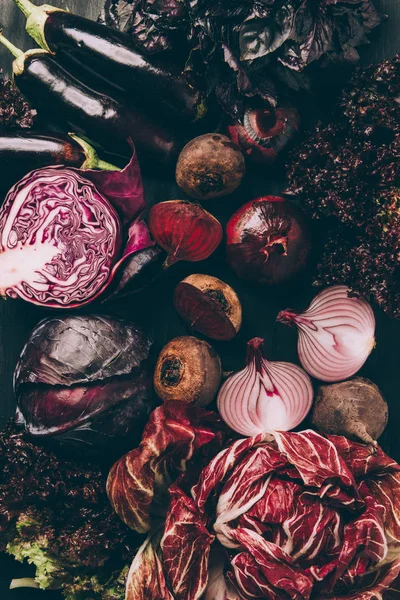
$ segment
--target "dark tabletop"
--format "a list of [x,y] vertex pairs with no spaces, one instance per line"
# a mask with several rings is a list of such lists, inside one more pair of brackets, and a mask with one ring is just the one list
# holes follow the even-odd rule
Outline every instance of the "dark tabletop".
[[[274,322],[279,310],[286,307],[304,308],[314,293],[306,282],[295,289],[278,293],[244,285],[226,268],[222,248],[211,261],[206,261],[197,272],[208,272],[224,279],[237,290],[244,308],[244,320],[241,332],[233,342],[214,344],[221,355],[224,371],[239,369],[243,364],[246,340],[256,336],[264,337],[267,355],[273,360],[297,362],[296,345],[296,331]],[[400,460],[400,400],[399,395],[400,323],[375,310],[377,321],[377,345],[361,373],[378,384],[389,403],[390,413],[389,425],[382,441],[385,448],[395,459]],[[189,265],[179,265],[169,275],[139,297],[106,306],[100,310],[128,316],[138,321],[152,333],[160,349],[171,337],[188,333],[172,306],[172,294],[175,284],[194,269]],[[15,408],[12,386],[12,375],[17,358],[31,328],[48,313],[30,305],[11,301],[0,301],[0,428],[13,415]],[[365,64],[391,57],[400,50],[400,2],[396,0],[377,0],[377,6],[390,17],[371,37],[371,44],[360,51]],[[262,179],[249,172],[243,186],[230,198],[217,201],[210,208],[216,216],[222,218],[241,204],[260,194],[276,193],[282,190],[283,182],[267,172]],[[9,579],[28,575],[27,567],[19,565],[10,558],[0,557],[0,600],[43,599],[59,598],[58,594],[28,590],[8,591]],[[12,43],[25,50],[35,45],[24,32],[24,19],[11,0],[0,0],[0,26]],[[158,181],[145,177],[146,196],[149,203],[183,197],[173,182],[166,180]],[[52,4],[96,19],[104,0],[53,0]],[[6,72],[10,71],[11,60],[8,52],[0,47],[0,67]]]

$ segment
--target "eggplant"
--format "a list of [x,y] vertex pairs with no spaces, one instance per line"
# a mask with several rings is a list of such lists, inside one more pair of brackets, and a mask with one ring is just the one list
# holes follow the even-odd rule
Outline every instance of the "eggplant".
[[0,42],[9,49],[16,58],[13,63],[13,72],[14,80],[21,92],[38,111],[45,115],[48,120],[61,126],[63,130],[71,130],[99,144],[109,152],[122,155],[129,158],[132,152],[127,140],[132,139],[136,147],[139,159],[170,165],[175,160],[185,142],[179,139],[177,132],[160,124],[134,109],[128,109],[115,100],[88,87],[79,81],[58,64],[50,52],[36,49],[24,53],[0,34]]
[[203,95],[182,72],[175,63],[171,64],[140,53],[133,43],[129,35],[102,24],[49,5],[36,6],[29,0],[15,0],[16,4],[23,12],[27,18],[26,30],[35,40],[41,48],[56,54],[58,61],[69,71],[86,81],[96,81],[95,87],[112,94],[112,90],[130,98],[133,103],[144,102],[147,107],[187,122],[192,122],[202,117],[206,111]]
[[49,132],[21,131],[14,131],[0,132],[0,162],[2,166],[0,182],[0,195],[4,194],[29,171],[52,165],[61,165],[86,169],[94,169],[113,170],[118,168],[99,159],[95,150],[89,143],[72,134],[65,135]]
[[94,169],[113,170],[118,168],[99,159],[95,150],[89,143],[73,134],[65,135],[51,132],[47,133],[19,130],[13,131],[0,132],[0,160],[4,171],[16,171],[21,168],[25,171],[52,165],[61,165],[85,169]]

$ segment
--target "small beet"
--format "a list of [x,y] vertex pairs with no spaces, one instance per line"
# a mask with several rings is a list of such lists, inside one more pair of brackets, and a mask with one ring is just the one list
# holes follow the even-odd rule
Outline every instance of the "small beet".
[[178,284],[175,290],[174,300],[175,308],[182,318],[195,330],[211,338],[218,340],[230,340],[238,333],[242,320],[242,308],[236,292],[227,284],[216,277],[200,274],[192,274]]
[[366,443],[374,443],[384,431],[388,421],[388,406],[376,385],[367,379],[356,376],[356,378],[335,384],[320,386],[312,413],[312,421],[318,430],[324,433],[338,435],[343,435],[352,439],[361,440]]
[[179,261],[197,262],[208,258],[216,249],[222,240],[223,232],[220,222],[212,215],[198,204],[183,200],[170,200],[153,205],[150,210],[148,220],[148,225],[151,233],[157,244],[166,251],[168,256],[164,266],[170,266]]
[[156,393],[164,401],[174,400],[188,402],[201,406],[205,406],[212,402],[220,384],[222,374],[220,358],[211,345],[204,341],[191,336],[182,336],[173,339],[164,347],[159,356],[154,373],[154,385]]
[[192,140],[184,147],[179,156],[176,169],[176,180],[179,186],[190,196],[199,200],[205,200],[230,194],[239,187],[245,173],[245,160],[239,148],[227,137],[220,134],[214,133],[200,136]]

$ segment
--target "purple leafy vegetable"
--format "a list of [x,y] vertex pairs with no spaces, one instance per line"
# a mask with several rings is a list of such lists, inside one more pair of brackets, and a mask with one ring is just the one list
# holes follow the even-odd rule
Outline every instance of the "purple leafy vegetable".
[[5,130],[14,129],[29,129],[34,125],[36,118],[36,113],[24,98],[11,80],[7,78],[3,79],[0,75],[0,128]]
[[115,276],[127,286],[132,277],[124,277],[123,267],[129,262],[131,276],[135,275],[131,260],[141,259],[140,252],[154,245],[146,225],[141,219],[141,214],[146,207],[139,165],[135,153],[129,164],[121,171],[101,171],[76,169],[57,166],[40,169],[29,173],[10,190],[0,211],[0,294],[4,297],[21,298],[32,303],[53,308],[74,308],[87,304],[105,292]]
[[[165,581],[171,596],[151,594],[155,588],[148,585],[145,570],[130,571],[127,581],[127,600],[145,599],[151,596],[163,600],[247,600],[253,598],[279,600],[390,600],[392,591],[398,589],[400,533],[399,518],[400,502],[400,466],[377,446],[355,443],[341,436],[324,437],[311,430],[297,432],[278,432],[235,441],[212,459],[191,489],[188,481],[182,478],[170,486],[170,503],[160,544],[154,544],[151,555],[156,557],[158,566],[157,582]],[[140,554],[132,564],[139,565]]]
[[114,445],[128,436],[132,444],[140,438],[144,426],[153,407],[150,355],[152,346],[152,340],[133,324],[116,318],[88,315],[67,315],[62,317],[44,320],[33,331],[23,350],[15,371],[15,389],[18,406],[17,415],[29,434],[42,437],[54,436],[62,442],[83,442],[88,446],[108,445],[114,438]]
[[242,118],[246,98],[260,97],[276,105],[281,85],[296,89],[310,86],[312,78],[309,67],[313,62],[323,66],[331,62],[357,62],[358,56],[357,47],[367,42],[367,35],[383,20],[375,8],[372,0],[270,0],[261,2],[257,0],[134,0],[106,0],[102,18],[106,23],[131,34],[136,44],[146,53],[173,51],[182,52],[182,37],[187,39],[187,69],[206,79],[208,91],[215,93],[224,110],[234,118]]

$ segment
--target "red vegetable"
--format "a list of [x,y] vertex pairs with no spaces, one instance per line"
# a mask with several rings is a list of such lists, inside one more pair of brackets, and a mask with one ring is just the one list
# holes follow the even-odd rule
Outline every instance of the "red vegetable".
[[311,241],[309,227],[306,217],[298,206],[280,197],[274,196],[260,197],[245,204],[232,216],[227,225],[227,247],[228,261],[239,277],[265,284],[279,284],[290,280],[306,266],[311,248]]
[[216,249],[222,240],[223,234],[221,225],[217,219],[197,204],[182,200],[171,200],[154,205],[150,210],[149,219],[149,227],[152,235],[158,244],[169,254],[165,264],[169,266],[181,260],[196,262],[208,258]]
[[131,565],[126,584],[126,591],[125,600],[173,600],[173,596],[169,591],[167,587],[160,560],[154,547],[150,535],[139,549]]
[[102,447],[108,455],[115,458],[131,447],[126,443],[139,441],[150,413],[155,405],[152,384],[152,339],[132,322],[110,317],[85,314],[64,315],[44,320],[35,327],[22,351],[15,370],[14,379],[18,419],[29,435],[85,450],[86,455],[93,446],[97,455]]
[[296,433],[276,433],[267,439],[263,435],[238,440],[220,452],[203,470],[191,492],[188,477],[173,484],[170,493],[170,503],[163,536],[157,553],[163,576],[174,600],[200,600],[206,592],[216,565],[210,559],[210,551],[219,551],[226,585],[218,584],[223,593],[229,591],[230,583],[241,593],[231,599],[312,600],[317,599],[344,600],[382,600],[385,591],[389,591],[400,572],[400,466],[376,446],[372,452],[370,446],[350,441],[340,436],[324,437],[310,429]]
[[255,162],[268,164],[274,162],[282,151],[297,133],[299,129],[299,116],[295,108],[290,106],[278,106],[276,109],[266,102],[259,102],[254,106],[250,106],[245,110],[242,123],[238,121],[228,127],[228,133],[233,142],[238,145],[246,157]]
[[54,308],[73,308],[89,303],[105,291],[115,276],[122,277],[125,265],[132,267],[131,262],[139,256],[138,252],[153,245],[146,224],[139,219],[145,207],[142,182],[138,163],[135,154],[124,171],[97,171],[58,167],[48,167],[30,172],[10,190],[0,211],[0,294],[5,297],[21,298],[32,303]]
[[296,427],[302,422],[310,410],[314,394],[310,378],[305,371],[298,366],[287,362],[273,362],[266,359],[263,350],[264,339],[254,338],[247,343],[247,350],[246,367],[230,376],[221,387],[218,396],[218,409],[222,417],[229,427],[244,436],[252,436],[274,430],[287,431]]
[[221,134],[212,133],[202,135],[193,139],[184,147],[179,156],[176,168],[176,181],[186,194],[201,201],[228,195],[238,188],[241,183],[245,173],[245,162],[242,154],[229,138]]
[[238,333],[242,322],[242,308],[238,296],[228,284],[213,276],[200,274],[192,274],[179,283],[175,290],[174,297],[174,304],[177,311],[193,330],[198,331],[211,338],[219,340],[230,340]]
[[315,297],[306,311],[299,314],[290,310],[284,310],[279,313],[277,320],[290,325],[295,325],[298,329],[298,352],[300,361],[305,370],[314,377],[322,381],[335,382],[341,381],[352,376],[362,367],[375,345],[375,318],[371,307],[363,298],[349,297],[350,289],[345,286],[331,286],[322,291]]
[[113,508],[124,522],[130,527],[140,533],[149,531],[155,518],[166,513],[168,501],[168,487],[186,468],[188,461],[195,457],[198,461],[198,465],[203,465],[220,450],[227,437],[223,426],[216,414],[183,402],[170,401],[153,411],[144,432],[140,446],[122,457],[111,469],[107,482],[107,492]]
[[215,397],[220,384],[222,374],[220,358],[212,346],[205,341],[192,336],[180,336],[169,341],[162,350],[158,358],[154,373],[154,388],[158,396],[165,402],[173,400],[184,402],[190,402],[197,406],[205,407],[213,401]]

